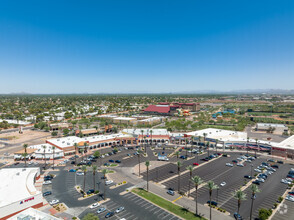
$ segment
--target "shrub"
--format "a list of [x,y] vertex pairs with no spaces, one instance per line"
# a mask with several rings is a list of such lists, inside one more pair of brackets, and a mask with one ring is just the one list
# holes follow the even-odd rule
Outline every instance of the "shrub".
[[281,195],[278,199],[279,202],[281,203],[283,201],[283,197]]
[[258,210],[260,211],[259,212],[258,216],[260,220],[264,220],[268,219],[271,214],[272,214],[272,210],[271,209],[267,209],[262,208]]
[[93,193],[96,194],[100,193],[99,192],[99,190],[97,190]]

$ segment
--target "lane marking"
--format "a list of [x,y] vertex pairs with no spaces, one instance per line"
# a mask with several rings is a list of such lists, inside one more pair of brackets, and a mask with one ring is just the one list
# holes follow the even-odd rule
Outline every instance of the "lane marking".
[[171,202],[173,203],[182,198],[184,196],[181,196],[176,199]]

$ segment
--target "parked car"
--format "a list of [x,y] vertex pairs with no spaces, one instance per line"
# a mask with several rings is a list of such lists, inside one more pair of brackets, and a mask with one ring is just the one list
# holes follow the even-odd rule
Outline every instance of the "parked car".
[[50,205],[54,205],[59,203],[59,200],[55,199],[57,200],[53,200],[49,202]]
[[181,155],[180,158],[182,159],[186,159],[187,157],[183,155]]
[[244,164],[238,163],[237,162],[237,166],[242,167],[244,167]]
[[221,186],[225,186],[226,184],[226,182],[223,182],[219,185]]
[[110,159],[112,160],[109,160],[110,163],[114,163],[114,160]]
[[98,209],[97,212],[99,214],[105,211],[107,209],[104,207],[102,207]]
[[109,185],[113,183],[113,181],[112,180],[108,180],[104,183],[107,185]]
[[212,204],[210,205],[217,206],[218,204],[218,203],[214,201],[207,201],[207,204]]
[[52,192],[50,191],[46,191],[48,192],[44,192],[43,195],[43,196],[47,196],[52,194]]
[[258,178],[257,180],[260,182],[264,183],[266,181],[262,178]]
[[252,179],[253,178],[249,175],[245,175],[244,178],[248,179]]
[[124,209],[124,207],[120,207],[116,209],[115,212],[115,213],[119,213],[123,211]]
[[76,170],[74,169],[70,169],[69,172],[76,172]]
[[275,164],[270,166],[273,168],[274,168],[278,169],[279,167],[279,166]]
[[101,205],[99,203],[95,203],[91,205],[90,208],[93,209],[99,207]]
[[198,163],[193,163],[193,166],[198,166],[200,164]]
[[260,181],[256,180],[252,182],[253,184],[260,185]]
[[277,163],[281,164],[285,164],[284,163],[283,161],[277,161]]
[[282,178],[281,183],[287,184],[291,184],[291,181],[285,180],[287,179],[283,179]]
[[288,195],[284,198],[289,201],[294,202],[294,196],[290,195]]
[[48,185],[52,183],[49,179],[48,181],[44,181],[43,184],[44,185]]
[[176,195],[174,194],[176,193],[172,190],[168,190],[167,193],[168,194],[172,196]]
[[238,161],[236,160],[232,160],[233,163],[238,163]]
[[108,212],[105,216],[105,218],[108,218],[113,216],[114,214],[114,212]]
[[233,167],[234,165],[230,163],[226,163],[226,166]]
[[243,219],[240,214],[236,213],[234,213],[234,216],[235,220],[242,220]]
[[121,161],[119,160],[115,160],[116,163],[121,163]]
[[87,194],[88,195],[94,193],[94,189],[91,189],[86,192]]
[[84,174],[83,172],[76,172],[76,175],[81,176],[85,175]]
[[110,166],[110,164],[108,163],[104,163],[104,166]]
[[261,173],[262,171],[259,169],[254,169],[255,172],[257,172]]

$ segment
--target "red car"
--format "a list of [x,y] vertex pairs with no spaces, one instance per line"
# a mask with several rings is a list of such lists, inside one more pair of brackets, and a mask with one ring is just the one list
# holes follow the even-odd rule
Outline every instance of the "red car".
[[193,163],[194,166],[198,166],[200,164],[196,163]]

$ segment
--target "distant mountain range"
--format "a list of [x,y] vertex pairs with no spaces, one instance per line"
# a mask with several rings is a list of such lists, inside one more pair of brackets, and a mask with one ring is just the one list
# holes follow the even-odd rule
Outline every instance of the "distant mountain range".
[[[71,94],[75,95],[80,94],[90,94],[88,95],[95,94],[102,94],[106,95],[115,94],[267,94],[288,95],[294,95],[294,89],[290,90],[278,89],[246,89],[242,90],[232,90],[228,91],[208,90],[187,91],[179,92],[164,92],[160,93],[156,92],[132,92],[126,93],[128,92],[121,93],[117,92],[111,93],[102,93],[104,92],[98,93],[86,93],[88,92],[82,93],[59,93],[62,94]],[[9,93],[9,95],[37,95],[39,93],[16,92],[14,93]],[[42,93],[42,94],[39,95],[45,94],[47,93]],[[54,95],[59,95],[55,93]]]

